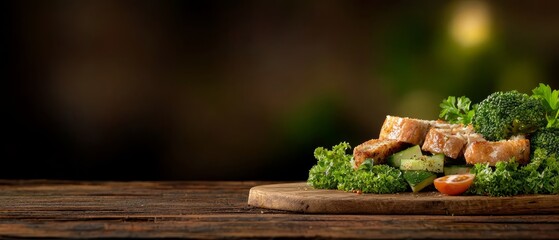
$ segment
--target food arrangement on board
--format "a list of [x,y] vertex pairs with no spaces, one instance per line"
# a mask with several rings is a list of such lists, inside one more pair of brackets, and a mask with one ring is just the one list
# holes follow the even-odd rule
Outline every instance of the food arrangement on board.
[[405,117],[387,116],[380,130],[379,137],[362,143],[353,148],[353,155],[346,152],[352,149],[348,143],[343,142],[335,146],[330,150],[320,147],[313,153],[318,162],[309,171],[308,185],[318,189],[336,189],[361,193],[393,193],[410,191],[417,192],[427,189],[437,190],[448,195],[462,195],[511,196],[521,194],[559,194],[559,123],[559,91],[541,83],[530,95],[516,91],[496,92],[490,95],[478,104],[474,104],[466,97],[449,97],[440,104],[441,112],[438,120],[425,120]]

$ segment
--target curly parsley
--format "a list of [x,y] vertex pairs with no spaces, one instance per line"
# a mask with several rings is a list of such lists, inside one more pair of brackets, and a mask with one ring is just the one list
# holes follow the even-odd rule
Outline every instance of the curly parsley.
[[468,193],[477,195],[500,196],[509,196],[521,194],[559,194],[559,162],[554,154],[549,155],[545,149],[538,148],[534,151],[534,155],[530,163],[522,167],[515,162],[498,162],[494,168],[484,164],[475,164],[471,171],[476,177],[473,184],[468,191]]
[[338,185],[345,177],[345,176],[352,168],[350,161],[353,156],[346,154],[346,150],[351,148],[348,142],[343,142],[332,147],[332,150],[328,150],[322,147],[315,148],[314,157],[318,160],[316,165],[315,165],[310,169],[309,174],[308,183],[315,188],[320,189],[336,189]]
[[322,147],[316,148],[314,154],[317,160],[317,164],[312,167],[309,172],[308,184],[318,189],[337,189],[347,191],[360,191],[364,193],[393,193],[406,191],[408,187],[400,170],[386,165],[373,165],[371,160],[364,161],[357,170],[353,169],[351,161],[353,156],[345,152],[350,149],[350,145],[346,141],[332,147],[332,150],[328,150]]

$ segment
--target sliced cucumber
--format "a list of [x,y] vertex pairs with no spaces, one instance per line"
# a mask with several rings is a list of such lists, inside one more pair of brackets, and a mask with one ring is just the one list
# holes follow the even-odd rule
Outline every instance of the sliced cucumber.
[[436,174],[432,172],[419,170],[420,171],[404,171],[403,174],[404,179],[405,179],[411,188],[414,193],[416,193],[420,191],[433,183],[437,176]]
[[466,174],[470,173],[471,167],[472,166],[462,165],[451,165],[449,166],[445,166],[443,169],[444,175],[453,175],[462,174]]
[[422,153],[421,149],[419,145],[415,145],[406,149],[396,153],[390,156],[387,160],[388,165],[389,165],[393,167],[399,168],[401,164],[401,160],[404,159],[416,159],[421,157]]
[[444,165],[444,154],[438,154],[431,156],[424,156],[418,159],[402,159],[400,167],[401,170],[415,170],[413,171],[421,170],[433,172],[438,173],[442,173]]

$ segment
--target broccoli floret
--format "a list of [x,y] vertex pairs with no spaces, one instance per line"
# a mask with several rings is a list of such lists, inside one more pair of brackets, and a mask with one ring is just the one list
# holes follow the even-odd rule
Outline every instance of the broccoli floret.
[[538,100],[527,95],[514,90],[506,92],[496,92],[490,95],[478,105],[472,122],[474,129],[488,140],[495,141],[509,138],[512,136],[520,134],[528,134],[546,126],[547,122],[544,108]]
[[530,148],[532,152],[532,156],[534,155],[534,151],[539,148],[546,150],[548,154],[555,154],[555,156],[559,156],[559,128],[543,128],[533,133],[530,137]]

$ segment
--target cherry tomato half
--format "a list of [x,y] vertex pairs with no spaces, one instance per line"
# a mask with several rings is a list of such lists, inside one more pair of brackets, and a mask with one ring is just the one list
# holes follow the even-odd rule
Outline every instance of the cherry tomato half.
[[459,195],[465,192],[471,185],[475,177],[475,174],[461,174],[457,175],[450,175],[438,178],[434,180],[434,185],[436,189],[440,192],[444,194],[451,195]]

